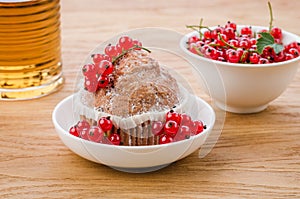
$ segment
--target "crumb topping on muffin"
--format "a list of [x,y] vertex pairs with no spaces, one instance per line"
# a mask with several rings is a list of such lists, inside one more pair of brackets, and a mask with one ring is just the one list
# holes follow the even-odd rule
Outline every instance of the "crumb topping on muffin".
[[112,75],[113,83],[108,89],[100,89],[95,94],[94,106],[98,110],[106,113],[123,117],[128,117],[133,115],[140,114],[150,111],[162,111],[171,108],[179,103],[179,95],[178,97],[179,89],[176,80],[163,68],[159,64],[155,59],[151,58],[148,52],[137,50],[132,50],[127,53],[115,63],[115,69]]

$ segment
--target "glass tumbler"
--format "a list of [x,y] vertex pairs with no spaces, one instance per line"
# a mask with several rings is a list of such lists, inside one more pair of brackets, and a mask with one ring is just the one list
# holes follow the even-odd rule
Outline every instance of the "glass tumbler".
[[62,74],[61,49],[60,26],[60,0],[0,0],[0,100],[12,100],[31,99],[47,95],[61,88],[64,82]]

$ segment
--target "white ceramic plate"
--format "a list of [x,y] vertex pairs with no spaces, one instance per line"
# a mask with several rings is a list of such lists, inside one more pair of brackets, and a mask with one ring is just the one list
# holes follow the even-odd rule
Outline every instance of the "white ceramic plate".
[[69,134],[68,131],[70,127],[76,123],[80,119],[73,115],[73,99],[74,95],[71,95],[60,102],[54,109],[52,117],[55,128],[60,138],[67,147],[75,153],[80,156],[91,161],[109,166],[115,169],[123,171],[137,173],[154,171],[164,167],[191,154],[204,144],[205,141],[211,131],[215,121],[215,114],[211,106],[197,96],[195,102],[195,108],[197,108],[199,113],[196,119],[200,119],[206,124],[207,128],[202,133],[185,140],[164,145],[142,146],[118,146],[96,143],[79,138]]

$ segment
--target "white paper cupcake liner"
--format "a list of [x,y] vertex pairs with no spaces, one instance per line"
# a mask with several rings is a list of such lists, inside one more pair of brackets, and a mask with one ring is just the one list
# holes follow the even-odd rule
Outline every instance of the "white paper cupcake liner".
[[[80,92],[79,92],[75,98],[74,103],[74,108],[75,114],[83,115],[87,118],[97,121],[102,117],[110,116],[111,120],[116,127],[124,130],[128,130],[136,127],[148,121],[164,121],[165,115],[170,109],[164,111],[158,112],[149,112],[140,114],[125,118],[118,116],[99,111],[95,108],[90,107],[82,103],[80,96]],[[195,96],[191,95],[183,86],[179,86],[180,92],[180,102],[173,110],[176,112],[181,113],[183,112],[188,113],[192,116],[194,111],[198,111],[192,107],[195,103]]]

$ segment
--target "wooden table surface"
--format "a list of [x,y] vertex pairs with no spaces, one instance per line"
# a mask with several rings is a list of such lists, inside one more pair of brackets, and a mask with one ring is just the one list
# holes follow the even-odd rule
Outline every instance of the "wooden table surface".
[[[266,110],[256,114],[242,115],[227,113],[223,129],[218,141],[212,151],[203,158],[199,158],[198,151],[184,159],[156,172],[141,174],[134,174],[119,172],[103,165],[90,162],[76,155],[63,145],[55,131],[51,119],[52,110],[59,101],[73,93],[78,71],[88,53],[98,44],[121,32],[136,28],[151,27],[164,27],[183,33],[189,33],[184,25],[197,23],[202,16],[206,25],[212,26],[225,23],[229,20],[239,24],[268,25],[269,19],[267,2],[258,0],[246,1],[213,0],[209,1],[182,1],[178,0],[160,1],[134,0],[130,1],[116,0],[112,1],[96,0],[63,0],[61,4],[63,69],[66,80],[64,87],[58,92],[46,97],[29,101],[7,102],[0,102],[0,198],[300,198],[300,70],[286,90],[279,98],[272,102]],[[274,23],[278,26],[293,33],[300,35],[300,1],[296,0],[285,1],[277,0],[272,0],[275,19]]]

